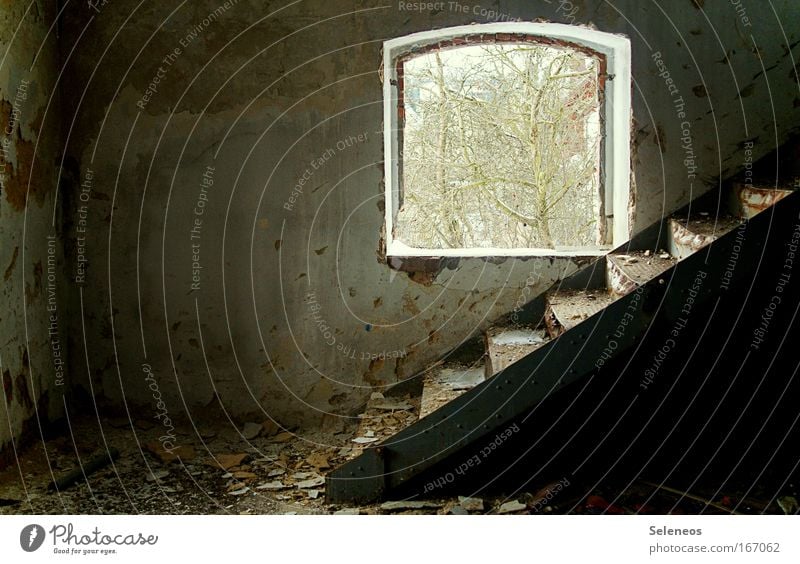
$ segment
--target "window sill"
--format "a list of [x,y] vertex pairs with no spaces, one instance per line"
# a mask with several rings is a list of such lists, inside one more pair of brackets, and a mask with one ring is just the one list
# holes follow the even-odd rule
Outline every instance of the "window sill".
[[545,249],[409,249],[414,252],[406,254],[391,253],[386,258],[389,267],[395,271],[414,273],[434,273],[441,272],[444,268],[452,269],[456,268],[461,259],[481,259],[493,262],[503,262],[508,259],[520,260],[566,258],[575,260],[592,259],[608,254],[612,249],[607,248],[572,250],[568,251]]

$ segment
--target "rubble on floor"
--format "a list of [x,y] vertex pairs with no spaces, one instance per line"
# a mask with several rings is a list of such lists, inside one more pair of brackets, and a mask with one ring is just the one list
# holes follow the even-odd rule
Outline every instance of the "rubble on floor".
[[[681,513],[780,513],[797,511],[796,492],[792,491],[770,503],[759,503],[726,495],[704,504],[697,495],[679,496],[672,489],[641,481],[619,493],[585,490],[575,484],[563,488],[563,483],[542,484],[512,498],[466,493],[462,496],[444,499],[393,500],[357,508],[325,503],[325,475],[335,467],[361,453],[370,443],[352,442],[356,438],[382,438],[390,435],[409,418],[415,418],[420,405],[407,398],[390,398],[374,395],[366,414],[357,425],[341,432],[298,435],[264,423],[257,432],[252,426],[195,429],[192,425],[174,432],[174,451],[165,452],[156,428],[118,420],[104,426],[102,435],[97,434],[96,421],[73,421],[73,437],[60,437],[37,443],[21,451],[19,466],[13,465],[0,472],[0,514],[323,514],[346,515],[392,514],[433,514],[450,515],[574,513],[578,514]],[[83,461],[105,451],[105,445],[118,450],[120,454],[72,486],[57,492],[48,490],[54,479],[79,467],[76,450]]]

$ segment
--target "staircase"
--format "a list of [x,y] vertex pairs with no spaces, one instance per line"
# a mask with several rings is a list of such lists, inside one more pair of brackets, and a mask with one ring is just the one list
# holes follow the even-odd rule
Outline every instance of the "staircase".
[[[800,209],[800,195],[788,188],[734,184],[728,188],[705,195],[634,237],[629,243],[592,262],[526,305],[520,317],[530,322],[522,325],[500,323],[484,332],[484,354],[467,362],[441,364],[422,375],[422,388],[401,400],[376,394],[368,407],[358,434],[364,451],[328,475],[326,493],[329,502],[369,503],[386,498],[429,496],[444,491],[444,487],[470,474],[477,476],[483,461],[501,451],[511,457],[523,447],[515,440],[534,413],[538,426],[558,419],[557,412],[542,406],[555,397],[567,402],[578,386],[607,381],[621,405],[634,401],[659,377],[657,371],[638,372],[627,386],[615,386],[632,356],[650,361],[671,341],[678,342],[687,322],[699,328],[712,311],[723,311],[743,293],[752,291],[755,264],[767,288],[786,261],[786,241],[792,240]],[[378,432],[369,429],[371,422],[387,419]],[[715,323],[734,323],[717,315]]]

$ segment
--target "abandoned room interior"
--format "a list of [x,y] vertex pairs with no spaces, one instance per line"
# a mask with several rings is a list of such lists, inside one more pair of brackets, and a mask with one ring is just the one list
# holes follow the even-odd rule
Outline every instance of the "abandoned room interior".
[[0,5],[0,378],[0,514],[681,514],[796,514],[798,508],[798,337],[800,213],[800,12],[794,0],[488,0],[475,2],[204,0],[157,2],[130,0],[19,0]]

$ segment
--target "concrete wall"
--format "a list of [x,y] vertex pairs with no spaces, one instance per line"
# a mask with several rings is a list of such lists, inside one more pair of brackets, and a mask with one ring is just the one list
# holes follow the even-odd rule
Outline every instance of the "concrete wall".
[[[71,155],[64,172],[70,200],[67,266],[73,280],[71,344],[78,351],[71,366],[75,382],[113,404],[157,409],[158,398],[166,398],[168,411],[199,417],[218,402],[237,416],[271,417],[287,425],[337,424],[374,390],[415,373],[498,316],[511,310],[522,295],[533,296],[575,266],[567,260],[464,260],[430,282],[390,270],[379,256],[383,212],[382,177],[381,43],[384,39],[437,27],[521,18],[583,24],[630,36],[633,49],[635,227],[639,230],[744,166],[743,139],[755,138],[755,157],[775,148],[798,122],[796,79],[790,50],[800,38],[797,15],[790,0],[773,1],[774,12],[755,1],[744,2],[744,13],[727,1],[675,0],[658,4],[633,0],[562,2],[558,0],[443,3],[417,12],[408,3],[349,0],[293,2],[199,0],[177,4],[114,0],[92,8],[81,2],[67,8],[61,51],[67,63],[63,131]],[[292,200],[292,189],[304,175],[309,180]],[[150,367],[158,385],[144,381]],[[675,83],[671,93],[664,70]],[[660,51],[663,69],[652,56]]]
[[0,404],[0,465],[13,459],[12,443],[24,436],[33,437],[62,415],[66,357],[64,344],[63,273],[60,210],[54,210],[59,130],[58,97],[54,95],[57,72],[57,37],[47,31],[56,15],[55,2],[39,0],[32,2],[3,2],[0,8],[0,191],[0,274],[2,278],[0,321],[0,374],[3,400]]

